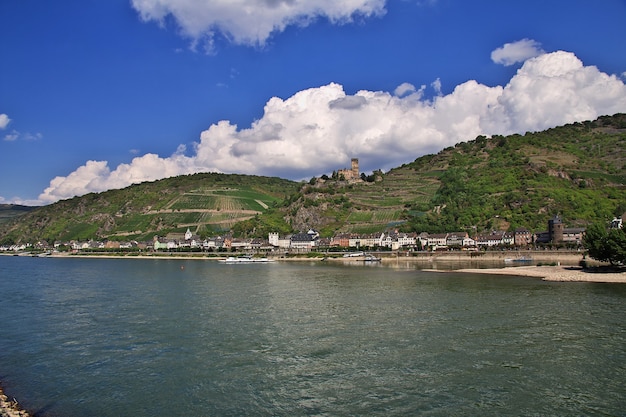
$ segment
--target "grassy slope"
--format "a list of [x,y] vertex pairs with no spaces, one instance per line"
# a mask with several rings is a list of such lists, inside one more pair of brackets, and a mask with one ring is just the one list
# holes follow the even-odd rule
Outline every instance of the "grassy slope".
[[204,235],[228,230],[237,222],[264,212],[281,201],[284,197],[297,189],[298,184],[284,179],[207,173],[176,177],[134,185],[123,189],[91,194],[62,201],[37,209],[0,227],[0,242],[36,241],[42,239],[49,241],[60,240],[114,239],[123,240],[135,239],[150,240],[155,235],[184,231],[189,227],[192,232]]
[[8,222],[13,219],[29,212],[35,209],[35,207],[31,207],[27,206],[10,204],[0,204],[0,224]]

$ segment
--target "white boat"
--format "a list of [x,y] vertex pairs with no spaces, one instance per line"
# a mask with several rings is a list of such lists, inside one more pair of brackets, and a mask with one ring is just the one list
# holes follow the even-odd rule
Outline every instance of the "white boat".
[[267,257],[256,258],[247,255],[243,256],[234,257],[230,256],[224,259],[219,260],[219,262],[232,264],[249,263],[265,263],[274,262],[274,260],[266,258]]
[[375,256],[370,254],[366,254],[363,260],[365,262],[381,262],[381,258],[375,257]]
[[351,253],[347,253],[343,255],[344,258],[359,257],[361,257],[365,255],[365,253],[363,252],[353,252]]
[[354,261],[373,262],[380,262],[382,258],[379,258],[371,254],[364,252],[351,252],[353,253],[348,253],[343,255],[343,258],[347,258]]
[[528,263],[533,261],[532,257],[528,256],[520,256],[516,258],[506,258],[504,259],[505,263]]

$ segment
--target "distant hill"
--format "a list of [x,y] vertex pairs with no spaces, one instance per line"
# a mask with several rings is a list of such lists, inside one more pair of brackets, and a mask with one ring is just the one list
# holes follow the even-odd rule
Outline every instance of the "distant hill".
[[65,240],[76,239],[150,240],[153,236],[189,230],[202,236],[221,234],[231,229],[237,236],[266,237],[269,230],[285,233],[318,229],[324,237],[339,232],[374,233],[391,228],[419,232],[467,231],[472,234],[492,230],[511,230],[522,226],[534,231],[545,230],[548,219],[559,214],[567,227],[586,226],[591,223],[607,221],[626,212],[626,115],[619,114],[523,135],[482,137],[447,148],[435,155],[427,155],[384,173],[363,174],[364,181],[342,181],[340,176],[313,178],[307,184],[276,178],[208,173],[183,176],[130,186],[124,189],[90,194],[38,208],[0,223],[0,243]]
[[278,178],[210,173],[200,173],[133,185],[123,189],[89,194],[36,208],[21,216],[0,224],[0,243],[34,242],[39,240],[56,241],[99,239],[120,240],[151,240],[155,234],[162,236],[170,232],[183,232],[188,228],[194,233],[204,235],[219,234],[229,230],[238,222],[261,214],[277,204],[298,189],[299,183]]
[[6,223],[10,220],[20,216],[27,213],[37,207],[32,207],[20,205],[10,204],[0,204],[0,224]]
[[[540,132],[489,138],[482,137],[447,148],[435,155],[428,155],[378,176],[374,182],[349,183],[319,179],[303,186],[281,209],[288,223],[296,230],[315,228],[330,236],[335,232],[379,232],[389,228],[421,232],[467,231],[473,234],[491,230],[512,230],[519,226],[533,230],[545,230],[549,218],[560,214],[567,227],[584,226],[594,222],[605,221],[626,212],[626,115],[619,114],[581,123],[576,123]],[[262,225],[253,224],[258,230]]]

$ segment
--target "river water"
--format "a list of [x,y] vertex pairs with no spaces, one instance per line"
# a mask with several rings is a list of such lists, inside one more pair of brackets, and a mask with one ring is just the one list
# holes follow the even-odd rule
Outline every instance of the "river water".
[[550,283],[531,278],[427,272],[413,269],[298,263],[227,265],[211,261],[25,258],[0,256],[0,318],[0,380],[8,395],[16,397],[22,406],[39,416],[366,416],[465,416],[626,415],[626,284]]

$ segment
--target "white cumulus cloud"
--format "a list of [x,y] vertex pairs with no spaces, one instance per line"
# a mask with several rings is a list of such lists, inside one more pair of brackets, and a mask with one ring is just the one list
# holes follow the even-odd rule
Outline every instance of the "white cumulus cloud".
[[368,17],[385,13],[385,0],[204,0],[131,0],[132,5],[144,21],[155,21],[162,23],[170,16],[174,18],[184,35],[196,41],[202,40],[208,42],[210,50],[215,34],[218,32],[233,43],[249,45],[263,45],[274,32],[281,32],[289,25],[305,25],[319,17],[324,17],[335,23],[342,23],[350,21],[356,16]]
[[441,81],[438,77],[431,85],[435,91],[435,92],[439,97],[442,93],[442,86]]
[[511,43],[506,43],[501,47],[494,50],[491,54],[491,58],[493,62],[507,66],[513,65],[520,62],[523,62],[530,58],[536,57],[545,53],[541,47],[540,43],[534,40],[528,39],[524,39]]
[[148,153],[110,171],[106,161],[90,161],[65,177],[56,177],[39,197],[42,204],[87,193],[122,187],[139,182],[195,172],[219,172],[277,176],[294,179],[305,179],[348,166],[351,157],[358,157],[363,171],[396,167],[420,156],[483,135],[523,133],[626,111],[626,85],[619,77],[601,72],[595,66],[585,66],[573,53],[555,52],[528,59],[505,86],[487,86],[471,80],[459,85],[449,94],[436,96],[430,100],[423,97],[423,88],[411,94],[398,96],[399,91],[406,93],[416,90],[406,85],[393,93],[363,90],[349,96],[341,85],[334,83],[301,91],[286,99],[275,97],[266,102],[263,116],[246,129],[224,120],[214,124],[202,133],[189,156],[185,156],[182,148],[168,158]]
[[4,137],[4,141],[11,142],[16,141],[20,136],[19,132],[18,132],[14,130],[12,132],[5,135]]
[[523,132],[544,129],[564,123],[593,119],[601,115],[609,115],[626,111],[626,88],[623,81],[616,76],[600,72],[596,66],[585,66],[573,53],[558,51],[528,60],[517,72],[498,99],[498,105],[493,109],[490,116],[491,130],[495,134],[498,129],[505,133]]
[[8,116],[7,114],[0,114],[0,129],[4,129],[7,127],[11,120]]
[[31,133],[29,132],[23,133],[16,130],[12,130],[11,133],[5,134],[4,141],[12,142],[17,140],[28,141],[37,141],[43,138],[43,135],[40,133]]
[[406,96],[404,95],[415,93],[416,89],[414,85],[405,82],[400,85],[394,90],[394,94],[399,97]]

